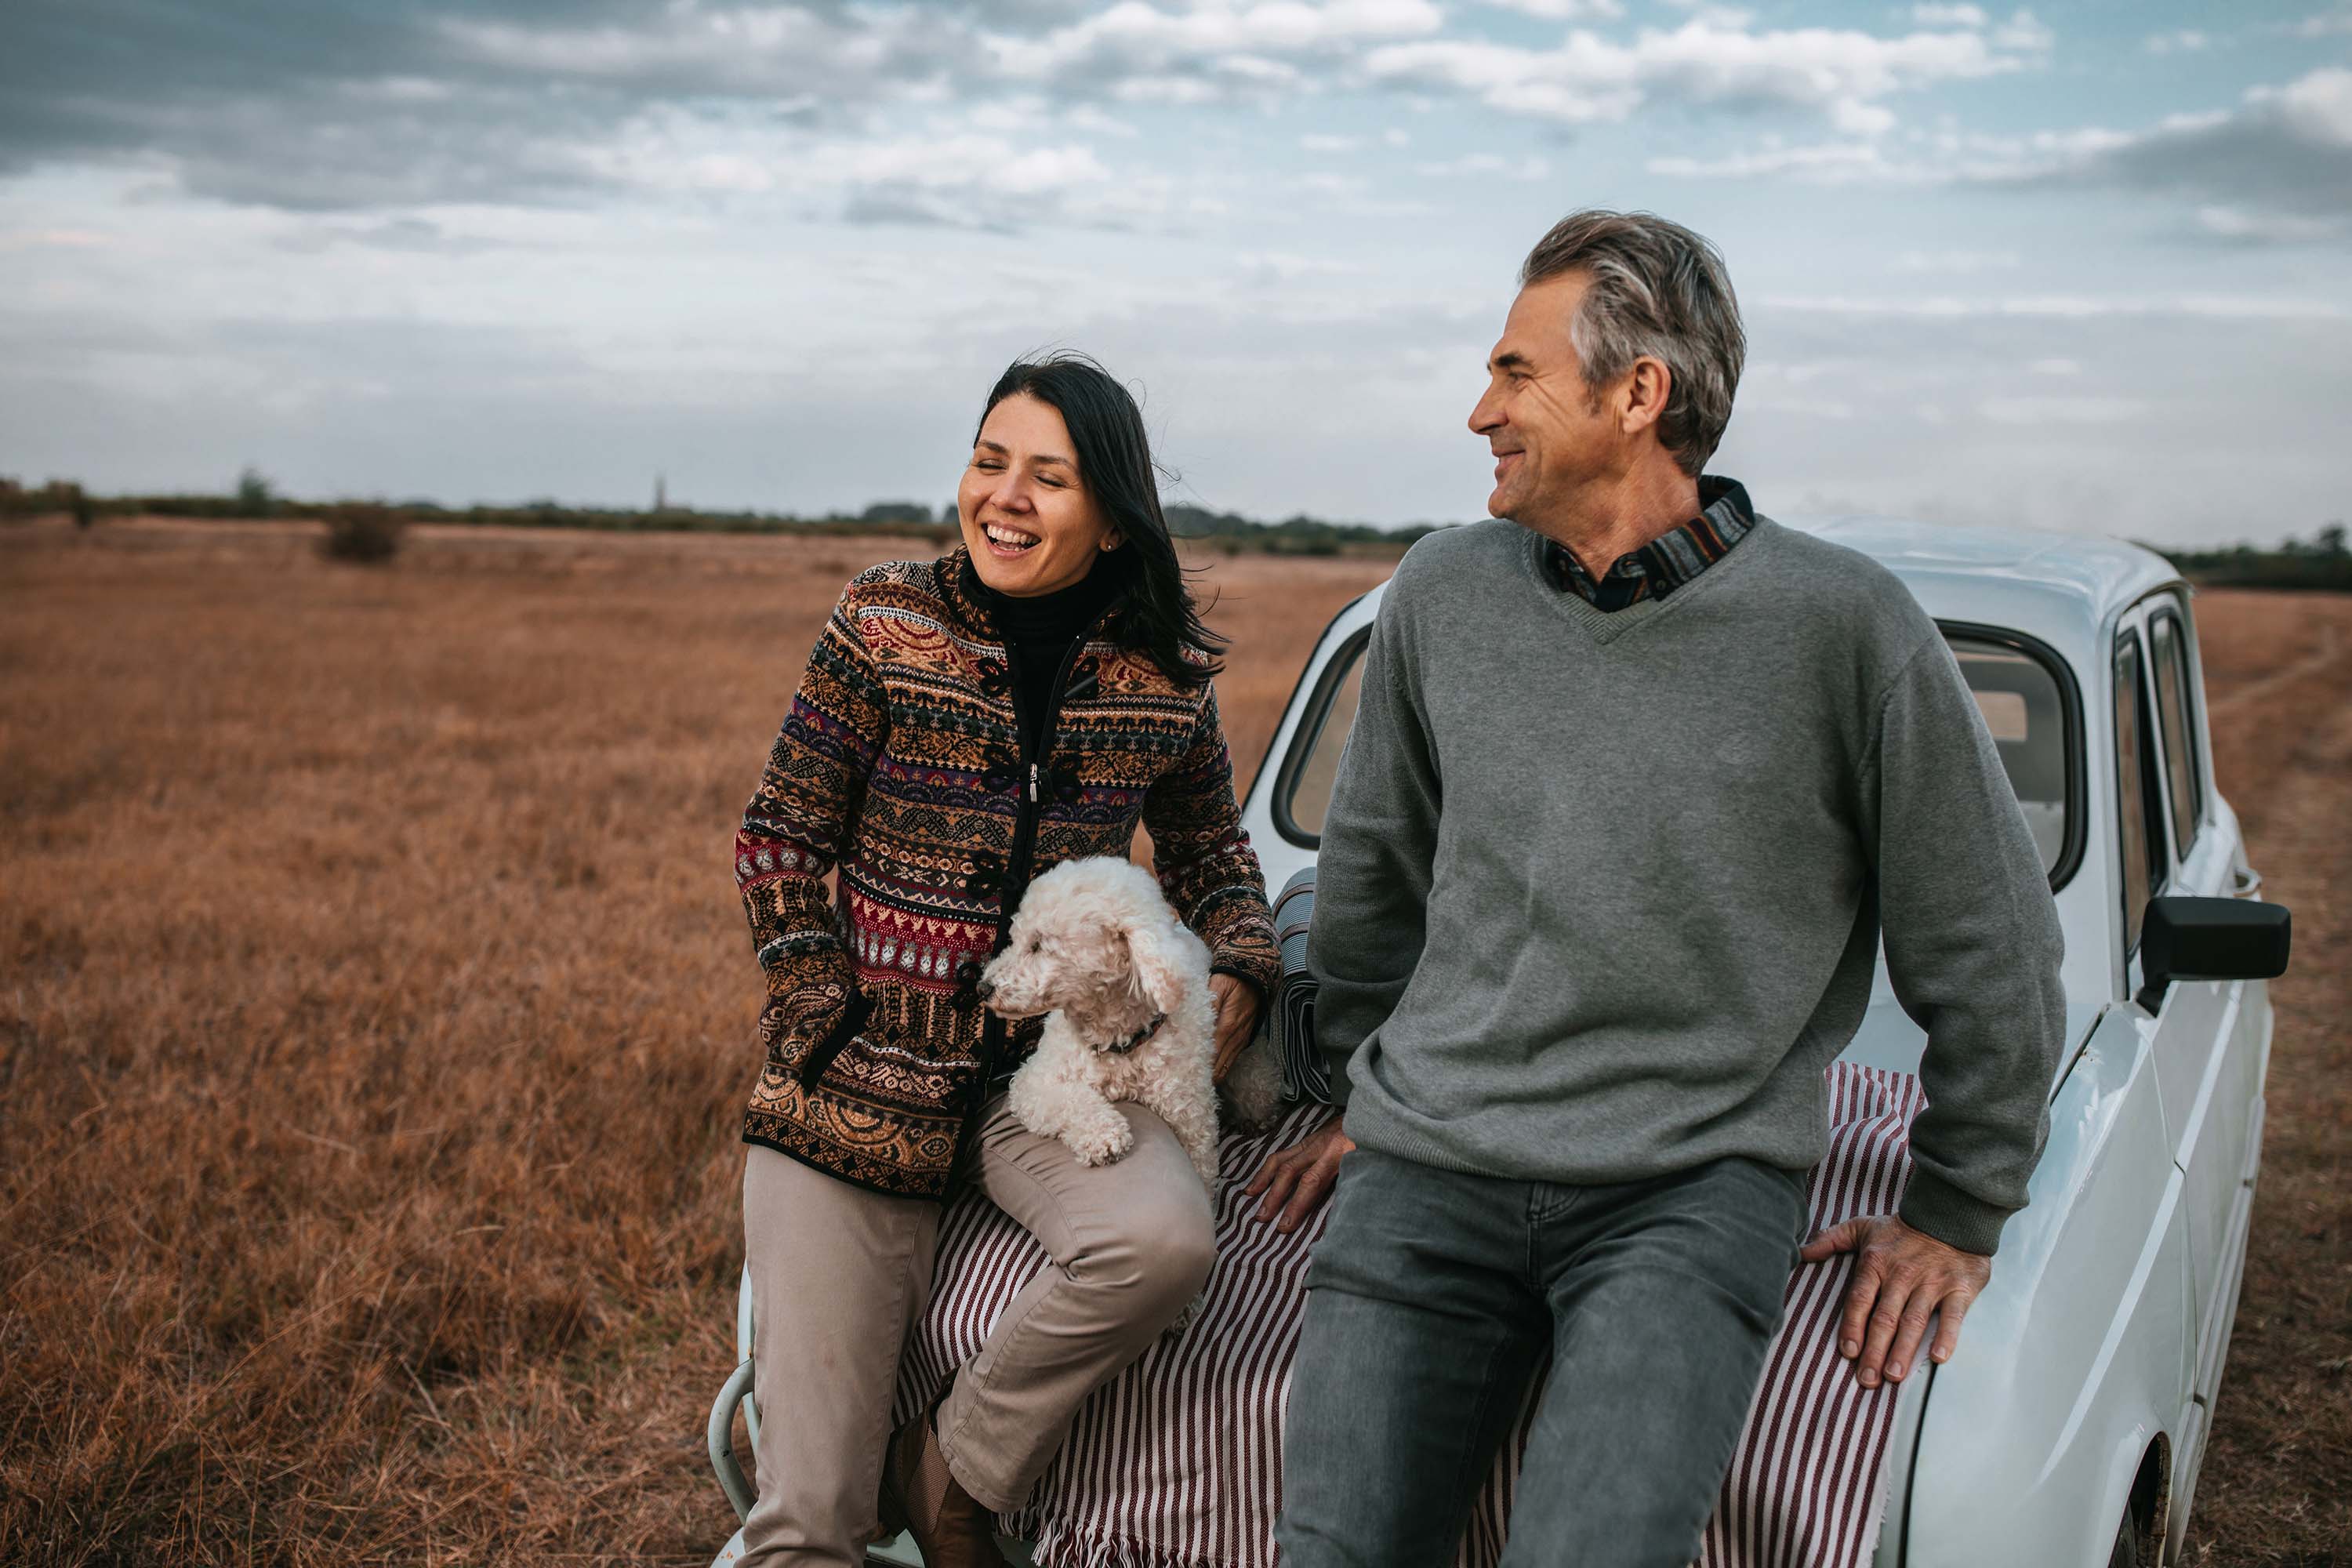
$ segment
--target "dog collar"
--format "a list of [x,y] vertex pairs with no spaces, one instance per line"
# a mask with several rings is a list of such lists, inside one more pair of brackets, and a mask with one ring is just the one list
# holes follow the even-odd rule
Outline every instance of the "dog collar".
[[1143,1026],[1120,1040],[1107,1043],[1096,1048],[1105,1052],[1122,1055],[1129,1053],[1148,1041],[1166,1021],[1167,1016],[1164,1012],[1158,1015]]

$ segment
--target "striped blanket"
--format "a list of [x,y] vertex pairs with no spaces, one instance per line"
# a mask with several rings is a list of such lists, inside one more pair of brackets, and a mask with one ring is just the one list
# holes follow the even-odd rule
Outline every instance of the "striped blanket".
[[[1242,1189],[1268,1153],[1306,1135],[1326,1111],[1304,1107],[1265,1135],[1225,1140],[1217,1219],[1220,1252],[1202,1316],[1181,1335],[1167,1336],[1081,1408],[1066,1447],[1007,1531],[1032,1540],[1043,1568],[1273,1568],[1272,1530],[1282,1499],[1280,1436],[1305,1298],[1303,1274],[1322,1218],[1287,1237],[1252,1221]],[[1857,1568],[1874,1550],[1896,1386],[1861,1390],[1834,1352],[1835,1317],[1851,1261],[1842,1258],[1792,1274],[1781,1326],[1703,1547],[1706,1568]],[[973,1354],[998,1314],[1047,1258],[1027,1234],[976,1193],[967,1192],[945,1217],[934,1301],[911,1346],[899,1392],[898,1420],[923,1407],[951,1369]],[[1811,1176],[1808,1204],[1814,1226],[1894,1208],[1907,1173],[1907,1126],[1925,1102],[1915,1077],[1839,1063],[1830,1068],[1831,1151]],[[1457,1568],[1491,1568],[1499,1557],[1536,1390],[1531,1390],[1515,1437],[1504,1445],[1457,1555]]]

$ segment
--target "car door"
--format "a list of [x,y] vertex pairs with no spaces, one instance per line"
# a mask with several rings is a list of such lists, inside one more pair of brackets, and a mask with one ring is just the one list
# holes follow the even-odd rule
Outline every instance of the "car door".
[[2138,606],[2118,629],[2115,659],[2115,731],[2125,952],[2126,1005],[2139,1009],[2151,1049],[2175,1163],[2182,1172],[2189,1244],[2190,1295],[2196,1315],[2191,1330],[2203,1368],[2208,1336],[2221,1331],[2214,1297],[2227,1279],[2246,1134],[2243,1077],[2231,1049],[2242,983],[2174,982],[2160,998],[2143,998],[2144,975],[2138,939],[2148,899],[2166,893],[2208,896],[2223,891],[2230,858],[2210,825],[2191,713],[2185,605],[2169,594]]
[[[2200,1306],[2197,1388],[2209,1398],[2214,1389],[2233,1310],[2261,1122],[2262,1088],[2269,1024],[2266,990],[2257,982],[2177,982],[2166,1002],[2194,1020],[2195,1037],[2160,1038],[2159,1073],[2202,1060],[2204,1073],[2196,1087],[2179,1150],[2192,1223],[2192,1256]],[[2158,746],[2178,891],[2212,898],[2250,892],[2238,872],[2244,860],[2234,820],[2214,807],[2193,622],[2185,596],[2168,592],[2147,605],[2147,628]]]

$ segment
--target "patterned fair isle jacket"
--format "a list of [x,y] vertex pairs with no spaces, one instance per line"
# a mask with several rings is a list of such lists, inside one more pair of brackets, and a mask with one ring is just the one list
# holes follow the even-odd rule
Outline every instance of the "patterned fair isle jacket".
[[[961,546],[936,562],[886,563],[852,580],[822,633],[735,841],[735,872],[769,992],[761,1020],[766,1059],[746,1113],[744,1137],[863,1187],[898,1195],[944,1198],[990,1081],[1034,1047],[1036,1023],[1007,1027],[980,1005],[972,989],[1029,878],[1066,858],[1128,855],[1139,820],[1151,832],[1159,880],[1178,913],[1209,945],[1214,965],[1271,994],[1278,961],[1260,867],[1241,824],[1213,687],[1179,688],[1147,656],[1109,640],[1116,604],[1066,660],[1060,700],[1037,758],[1022,755],[1007,646],[967,586],[968,558]],[[837,866],[837,894],[830,902],[821,879]]]

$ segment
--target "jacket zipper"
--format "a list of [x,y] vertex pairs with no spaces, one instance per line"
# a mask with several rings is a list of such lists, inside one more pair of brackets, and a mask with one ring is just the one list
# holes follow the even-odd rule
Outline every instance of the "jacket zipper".
[[[1000,912],[991,954],[1003,949],[1019,898],[1025,894],[1041,808],[1040,779],[1044,762],[1052,754],[1053,734],[1074,665],[1108,616],[1108,611],[1073,639],[1064,653],[1037,730],[1037,744],[1032,751],[1022,721],[1019,657],[1016,639],[1004,637],[1006,667],[1011,678],[1011,699],[1027,777],[1016,816],[1014,833],[1000,896]],[[995,1074],[1005,1037],[1004,1021],[992,1012],[984,1012],[978,1083],[957,1141],[942,1203],[952,1202],[960,1187],[959,1173]]]

